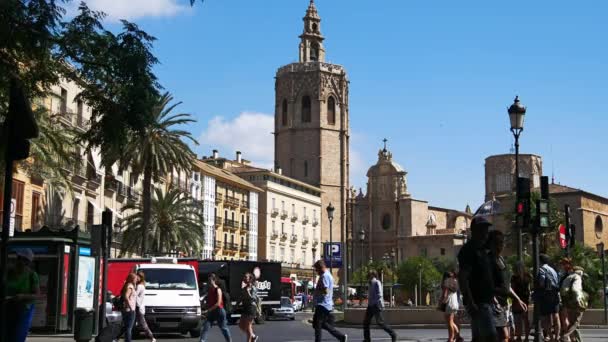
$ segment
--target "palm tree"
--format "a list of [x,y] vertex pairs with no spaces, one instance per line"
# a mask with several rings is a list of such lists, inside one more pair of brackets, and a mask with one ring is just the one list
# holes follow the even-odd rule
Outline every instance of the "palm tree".
[[[174,99],[169,93],[165,93],[159,99],[151,114],[150,122],[143,132],[133,132],[120,158],[121,169],[126,169],[130,164],[136,173],[143,173],[142,212],[142,218],[141,223],[142,227],[141,236],[148,237],[148,227],[151,223],[151,217],[152,193],[152,181],[169,174],[175,170],[190,170],[194,159],[194,154],[183,139],[187,139],[197,145],[190,132],[173,128],[173,126],[187,124],[194,122],[190,114],[172,114],[173,109],[182,102],[170,104]],[[144,238],[141,241],[141,255],[146,255],[148,239]]]
[[192,197],[176,188],[170,188],[166,194],[157,188],[151,204],[152,213],[149,225],[144,225],[144,204],[140,203],[126,206],[123,210],[136,210],[124,219],[125,228],[122,240],[121,256],[128,253],[135,253],[140,250],[141,239],[151,242],[149,248],[150,252],[157,254],[162,254],[174,251],[181,251],[191,255],[197,255],[202,251],[203,245],[203,207],[201,202],[195,201]]

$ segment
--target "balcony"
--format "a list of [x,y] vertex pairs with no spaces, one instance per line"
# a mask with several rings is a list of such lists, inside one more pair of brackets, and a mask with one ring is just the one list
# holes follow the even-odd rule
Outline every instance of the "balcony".
[[318,218],[313,218],[312,222],[312,226],[317,226],[319,223]]
[[88,182],[87,185],[92,189],[96,189],[101,185],[102,181],[102,176],[95,171],[91,170],[90,169],[87,173],[87,178]]
[[215,240],[214,243],[214,250],[220,250],[222,247],[222,241],[218,240]]
[[319,240],[316,238],[314,238],[312,242],[312,246],[317,246],[319,244]]
[[240,227],[243,232],[245,232],[249,231],[249,224],[247,223],[241,223],[241,227]]
[[281,219],[284,219],[288,217],[288,212],[286,210],[282,210],[281,213]]
[[127,187],[127,194],[128,200],[135,202],[138,202],[140,199],[140,195],[139,191],[138,191],[132,187]]
[[217,204],[218,203],[219,203],[223,201],[223,195],[221,193],[217,193],[216,196],[215,200]]
[[302,245],[305,245],[309,243],[309,238],[306,236],[305,235],[302,239]]
[[287,233],[281,233],[280,238],[282,241],[286,241],[288,237]]
[[247,253],[249,252],[249,248],[248,244],[242,244],[239,249],[240,251],[240,253]]
[[295,234],[291,234],[290,241],[291,244],[295,244],[297,242],[298,238],[299,237]]
[[127,197],[128,189],[128,187],[123,183],[119,181],[117,181],[117,188],[116,193],[117,197],[120,197],[122,201],[123,199]]
[[82,130],[85,130],[86,128],[86,121],[82,115],[82,113],[77,113],[75,117],[75,120],[74,125],[78,128]]
[[298,214],[294,212],[291,215],[291,221],[294,222],[298,220]]
[[223,245],[224,250],[229,251],[238,251],[238,244],[228,242],[224,242],[224,247]]
[[224,219],[224,228],[231,229],[231,230],[235,230],[239,228],[239,224],[237,221],[229,219]]
[[275,217],[279,215],[279,210],[277,208],[273,208],[272,210],[271,208],[271,217]]
[[309,223],[309,218],[308,216],[304,216],[302,219],[302,224],[305,224]]
[[223,218],[219,216],[215,216],[215,226],[216,228],[220,228],[222,226],[223,222]]
[[244,209],[249,209],[249,202],[248,200],[245,200],[241,201],[241,207],[242,211]]
[[104,186],[105,190],[109,192],[117,192],[118,185],[118,181],[114,178],[110,176],[106,176]]
[[74,182],[80,185],[82,185],[87,179],[87,171],[86,164],[81,160],[77,161],[76,161],[72,168],[73,178]]
[[271,239],[275,239],[278,238],[279,234],[276,230],[272,230],[271,235],[271,237],[270,235]]
[[239,206],[240,201],[236,197],[228,196],[227,196],[225,201],[225,205],[229,207],[235,208]]

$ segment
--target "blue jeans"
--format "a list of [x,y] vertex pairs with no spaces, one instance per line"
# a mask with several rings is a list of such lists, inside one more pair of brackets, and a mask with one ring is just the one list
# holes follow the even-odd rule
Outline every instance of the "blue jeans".
[[478,311],[474,313],[469,313],[471,320],[472,341],[477,342],[496,341],[497,337],[496,327],[495,326],[492,308],[490,304],[480,303],[482,304],[478,304]]
[[207,334],[213,322],[216,322],[220,329],[224,337],[226,342],[232,342],[230,332],[227,325],[226,312],[223,308],[218,308],[208,313],[207,318],[203,324],[201,332],[200,342],[204,342],[207,341]]
[[131,342],[132,340],[132,333],[135,322],[136,314],[135,316],[135,311],[123,311],[122,313],[123,327],[125,335],[125,342]]
[[25,342],[31,325],[34,311],[34,304],[28,304],[26,305],[8,305],[7,310],[8,316],[6,320],[7,330],[7,337],[9,341],[20,342]]

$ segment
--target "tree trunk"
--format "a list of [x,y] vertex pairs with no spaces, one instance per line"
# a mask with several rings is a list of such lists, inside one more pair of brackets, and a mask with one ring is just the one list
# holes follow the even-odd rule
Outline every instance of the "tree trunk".
[[145,258],[148,248],[148,232],[151,216],[151,199],[152,195],[151,191],[152,183],[152,170],[150,166],[146,165],[144,169],[143,187],[143,191],[142,196],[143,206],[142,239],[142,249],[141,256]]

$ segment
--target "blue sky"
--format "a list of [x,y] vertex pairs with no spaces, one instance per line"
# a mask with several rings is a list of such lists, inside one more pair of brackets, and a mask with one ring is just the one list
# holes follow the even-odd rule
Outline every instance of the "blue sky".
[[[409,192],[416,198],[428,200],[431,205],[462,209],[469,203],[474,208],[482,203],[484,192],[484,157],[509,152],[512,141],[506,109],[517,93],[528,108],[525,129],[521,138],[522,152],[543,155],[545,175],[554,171],[557,182],[607,196],[608,142],[607,96],[608,92],[608,47],[606,43],[608,3],[604,1],[509,1],[393,0],[371,1],[349,0],[316,0],[322,18],[321,31],[325,35],[326,61],[346,66],[350,80],[351,148],[352,158],[351,185],[365,188],[365,171],[376,161],[382,138],[386,137],[395,160],[408,171]],[[242,150],[245,157],[265,166],[272,165],[272,116],[274,109],[274,75],[278,67],[298,60],[298,40],[308,0],[206,0],[190,8],[188,0],[133,0],[126,2],[90,0],[89,5],[110,12],[108,23],[123,17],[130,18],[156,37],[155,52],[162,63],[156,70],[162,84],[182,103],[181,110],[193,114],[199,122],[189,128],[201,143],[194,149],[201,155],[209,155],[212,148],[218,148],[221,154],[233,156],[236,149]]]

